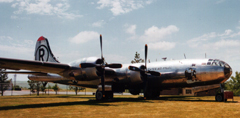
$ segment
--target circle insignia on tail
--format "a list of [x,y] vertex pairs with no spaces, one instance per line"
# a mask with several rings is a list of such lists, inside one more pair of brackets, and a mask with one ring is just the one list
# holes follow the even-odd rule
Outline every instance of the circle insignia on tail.
[[44,45],[40,45],[37,49],[35,53],[35,60],[42,61],[46,61],[44,62],[48,61],[49,57],[49,49]]

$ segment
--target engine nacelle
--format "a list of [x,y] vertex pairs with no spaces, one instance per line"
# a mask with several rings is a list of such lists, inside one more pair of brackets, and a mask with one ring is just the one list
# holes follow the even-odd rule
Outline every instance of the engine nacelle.
[[95,57],[89,57],[87,58],[83,58],[80,63],[88,63],[97,64],[101,64],[102,62],[101,58]]
[[84,58],[80,60],[75,61],[71,63],[70,64],[71,67],[76,67],[76,69],[72,69],[71,71],[64,73],[66,74],[71,77],[70,78],[70,79],[75,80],[86,81],[96,79],[98,78],[97,71],[96,67],[81,68],[80,64],[81,65],[83,63],[97,64],[101,64],[102,60],[100,58],[94,57],[87,57],[89,58]]
[[133,71],[129,70],[127,74],[128,79],[130,80],[131,84],[138,84],[143,82],[141,78],[141,76],[140,72],[136,71]]

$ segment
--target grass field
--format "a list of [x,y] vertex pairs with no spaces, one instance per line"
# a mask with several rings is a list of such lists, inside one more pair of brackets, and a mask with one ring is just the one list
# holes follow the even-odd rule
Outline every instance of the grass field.
[[81,95],[77,96],[73,95],[43,95],[37,96],[0,96],[0,117],[3,118],[22,117],[26,118],[51,117],[76,117],[80,118],[103,117],[111,118],[126,117],[137,117],[135,118],[144,117],[173,117],[177,118],[182,117],[188,117],[192,118],[199,117],[203,118],[214,117],[240,117],[240,97],[234,97],[234,101],[230,100],[227,102],[215,102],[214,97],[215,96],[197,97],[171,96],[164,96],[156,100],[143,100],[142,96],[115,96],[112,101],[104,102],[96,102],[94,96],[87,96]]

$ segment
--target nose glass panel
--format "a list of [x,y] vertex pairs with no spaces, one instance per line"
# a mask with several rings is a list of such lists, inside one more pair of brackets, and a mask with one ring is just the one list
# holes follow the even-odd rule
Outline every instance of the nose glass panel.
[[232,72],[232,69],[226,62],[224,66],[224,71],[225,77],[229,78],[231,76]]

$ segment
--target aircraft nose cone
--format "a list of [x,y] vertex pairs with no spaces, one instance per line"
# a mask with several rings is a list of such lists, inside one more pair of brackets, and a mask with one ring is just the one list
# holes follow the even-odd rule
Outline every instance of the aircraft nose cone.
[[232,72],[232,68],[227,64],[225,64],[224,69],[224,74],[226,78],[229,78],[231,76]]

